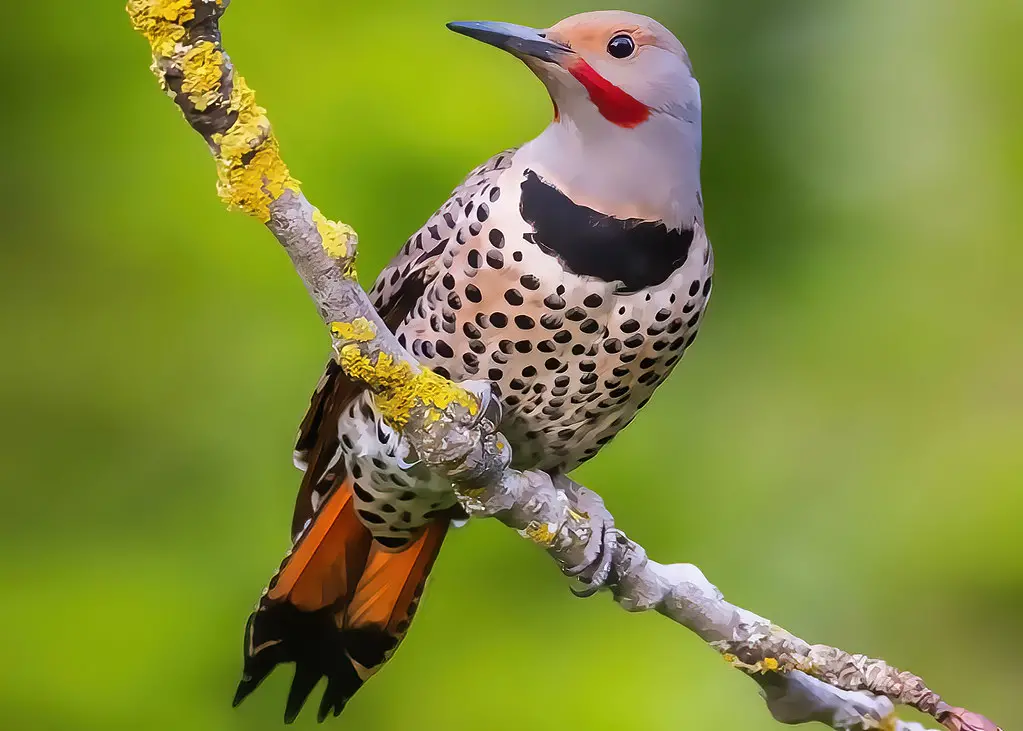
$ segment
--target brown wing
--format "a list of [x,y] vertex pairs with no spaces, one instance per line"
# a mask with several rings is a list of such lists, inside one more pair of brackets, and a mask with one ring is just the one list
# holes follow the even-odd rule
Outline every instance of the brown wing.
[[[464,220],[464,206],[477,191],[510,165],[514,148],[500,153],[472,171],[452,193],[448,200],[404,246],[379,275],[370,293],[371,302],[393,333],[414,308],[437,273],[436,263]],[[292,536],[296,537],[337,483],[339,475],[332,469],[339,447],[337,424],[343,410],[364,388],[347,378],[332,358],[312,397],[311,403],[301,424],[295,450],[296,464],[304,464],[305,472],[296,501],[292,524]]]

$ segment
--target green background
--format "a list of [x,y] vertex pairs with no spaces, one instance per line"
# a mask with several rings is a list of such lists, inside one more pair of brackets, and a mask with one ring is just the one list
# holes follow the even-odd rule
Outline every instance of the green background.
[[[714,300],[699,342],[635,424],[577,476],[604,495],[619,523],[657,559],[696,562],[729,598],[812,640],[874,655],[922,674],[947,700],[988,714],[1008,730],[1023,727],[1023,543],[1018,532],[1023,505],[1023,55],[1023,5],[1010,1],[620,0],[671,25],[687,45],[702,84],[705,115],[704,194],[718,264]],[[229,706],[240,667],[242,623],[286,546],[297,473],[291,465],[292,438],[328,353],[328,340],[284,253],[256,222],[224,211],[215,194],[213,162],[149,73],[147,47],[131,30],[120,1],[17,2],[5,10],[0,50],[3,130],[0,271],[0,481],[0,628],[0,727],[15,729],[279,729],[289,671],[279,672],[238,711]],[[228,50],[272,117],[291,168],[315,204],[359,229],[365,283],[471,167],[498,150],[534,136],[549,120],[550,104],[538,82],[512,58],[444,30],[447,20],[487,18],[544,26],[590,6],[584,2],[235,0],[224,23]],[[479,523],[449,538],[409,640],[332,726],[365,729],[776,729],[751,683],[686,632],[655,615],[628,616],[605,597],[577,601],[544,553],[496,523]]]

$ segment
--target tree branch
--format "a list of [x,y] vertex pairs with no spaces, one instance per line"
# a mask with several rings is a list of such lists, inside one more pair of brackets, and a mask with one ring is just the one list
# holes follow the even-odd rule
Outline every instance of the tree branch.
[[579,576],[593,589],[608,586],[617,602],[628,611],[654,610],[695,632],[735,667],[750,675],[760,686],[772,715],[782,723],[822,722],[836,729],[885,729],[889,731],[924,731],[920,724],[901,722],[894,715],[895,703],[919,709],[953,731],[998,731],[986,718],[946,704],[917,677],[876,660],[823,645],[811,645],[761,617],[729,603],[693,564],[663,565],[649,559],[644,549],[616,528],[598,495],[566,478],[508,469],[512,453],[498,430],[499,407],[486,382],[451,383],[418,364],[385,327],[353,274],[358,239],[351,227],[329,220],[308,202],[280,156],[279,147],[265,113],[224,52],[218,22],[230,0],[129,0],[127,8],[134,27],[151,42],[154,72],[190,124],[206,140],[217,163],[220,195],[228,205],[261,220],[285,248],[330,332],[338,361],[346,373],[371,389],[383,414],[430,468],[449,479],[462,505],[472,517],[493,517],[545,548],[566,574]]

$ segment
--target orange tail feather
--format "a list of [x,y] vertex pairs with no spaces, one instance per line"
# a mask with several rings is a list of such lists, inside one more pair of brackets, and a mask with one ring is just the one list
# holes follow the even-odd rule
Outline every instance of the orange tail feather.
[[427,577],[439,551],[448,526],[446,518],[431,523],[418,538],[396,553],[379,546],[356,516],[351,479],[336,487],[282,564],[247,623],[244,643],[245,665],[233,704],[238,705],[281,663],[294,662],[297,667],[285,709],[285,722],[294,720],[319,680],[324,676],[329,680],[317,716],[322,721],[331,711],[337,716],[361,685],[391,656],[407,631]]

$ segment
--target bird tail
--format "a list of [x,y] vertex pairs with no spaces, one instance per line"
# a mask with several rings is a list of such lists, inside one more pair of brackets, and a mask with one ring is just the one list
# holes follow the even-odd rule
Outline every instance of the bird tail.
[[405,635],[417,607],[427,577],[438,554],[450,520],[438,518],[399,551],[388,550],[376,542],[356,514],[351,478],[336,487],[287,555],[248,620],[244,636],[244,671],[234,699],[235,707],[254,691],[278,664],[292,662],[296,667],[285,710],[285,723],[293,722],[321,677],[327,676],[327,685],[317,714],[320,722],[332,711],[336,717],[363,683],[387,661]]

